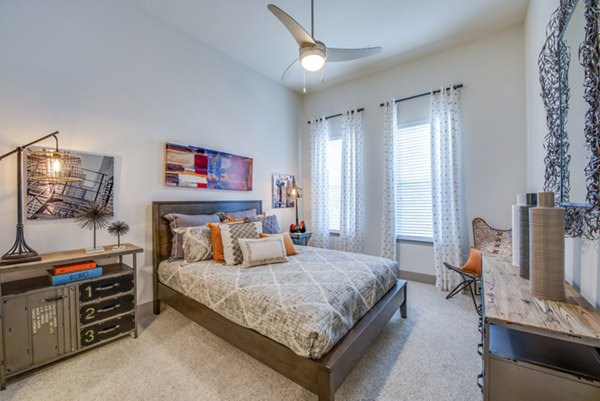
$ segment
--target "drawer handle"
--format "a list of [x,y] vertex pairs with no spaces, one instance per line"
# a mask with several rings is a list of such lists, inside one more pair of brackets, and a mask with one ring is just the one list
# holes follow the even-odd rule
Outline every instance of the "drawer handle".
[[52,298],[48,298],[44,299],[44,302],[53,302],[61,300],[65,298],[65,296],[59,296]]
[[106,312],[111,311],[120,307],[120,304],[118,304],[108,307],[98,309],[97,312],[102,313]]
[[479,343],[477,346],[477,352],[481,357],[483,354],[483,343]]
[[484,377],[483,373],[479,374],[478,373],[477,380],[477,385],[481,390],[483,393],[483,377]]
[[120,286],[120,282],[119,284],[118,282],[111,285],[100,287],[96,288],[96,291],[104,291],[112,289]]
[[100,330],[96,333],[100,334],[104,334],[112,332],[116,330],[120,327],[120,325],[116,325],[111,327],[110,327],[103,330]]

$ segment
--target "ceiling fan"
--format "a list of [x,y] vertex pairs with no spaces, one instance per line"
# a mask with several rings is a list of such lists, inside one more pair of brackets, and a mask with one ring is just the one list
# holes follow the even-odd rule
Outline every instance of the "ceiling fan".
[[269,4],[268,8],[283,24],[293,36],[299,46],[299,58],[293,61],[282,74],[281,79],[283,79],[286,74],[298,60],[304,69],[312,72],[320,70],[326,62],[337,62],[355,60],[371,56],[382,52],[382,47],[353,48],[355,49],[335,48],[327,47],[323,42],[319,41],[314,38],[314,0],[311,0],[311,35],[296,21],[290,16],[278,7],[273,4]]

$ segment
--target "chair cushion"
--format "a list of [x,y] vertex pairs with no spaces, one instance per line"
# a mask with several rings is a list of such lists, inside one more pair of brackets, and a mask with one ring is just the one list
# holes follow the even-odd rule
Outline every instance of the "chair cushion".
[[461,270],[470,273],[480,275],[482,267],[482,252],[474,248],[470,248],[469,258]]

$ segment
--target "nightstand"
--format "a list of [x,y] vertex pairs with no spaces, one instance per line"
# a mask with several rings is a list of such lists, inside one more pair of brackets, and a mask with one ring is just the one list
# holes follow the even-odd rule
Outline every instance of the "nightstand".
[[292,240],[295,245],[300,245],[307,246],[309,242],[312,235],[312,232],[307,232],[303,233],[290,233],[290,236]]

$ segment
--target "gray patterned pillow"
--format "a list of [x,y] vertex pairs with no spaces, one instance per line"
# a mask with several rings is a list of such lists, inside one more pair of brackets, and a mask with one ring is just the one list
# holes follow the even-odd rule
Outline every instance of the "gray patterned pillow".
[[245,222],[253,222],[260,221],[262,224],[263,233],[268,234],[274,234],[282,232],[276,215],[270,215],[265,217],[255,217],[245,218]]
[[211,231],[209,227],[205,226],[195,227],[176,228],[174,231],[182,236],[184,257],[186,261],[193,262],[211,259],[213,257],[212,246]]
[[223,250],[225,262],[226,265],[234,265],[242,263],[243,259],[243,255],[238,240],[240,238],[258,239],[260,234],[262,233],[262,224],[259,222],[253,222],[251,223],[229,224],[223,224],[219,225],[223,246]]
[[183,227],[196,227],[208,224],[209,223],[216,223],[220,222],[220,217],[216,214],[206,214],[190,215],[173,213],[162,216],[168,221],[173,234],[172,239],[172,245],[171,258],[179,259],[184,257],[183,244],[182,234],[175,233],[175,229]]
[[270,238],[256,239],[245,239],[241,238],[238,240],[243,256],[243,260],[242,267],[250,267],[269,264],[287,262],[286,251],[282,237],[268,237]]

